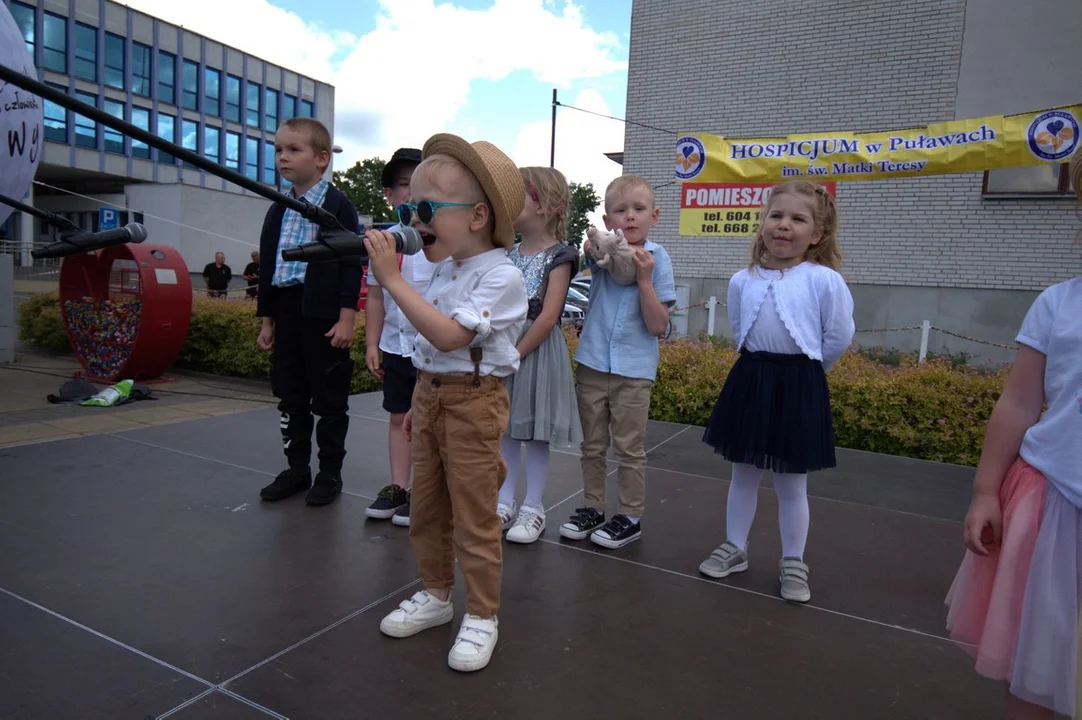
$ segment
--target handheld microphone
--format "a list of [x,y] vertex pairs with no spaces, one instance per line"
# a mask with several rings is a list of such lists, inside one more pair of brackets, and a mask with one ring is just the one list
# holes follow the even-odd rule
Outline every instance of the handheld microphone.
[[132,243],[142,243],[148,236],[147,229],[140,223],[131,223],[123,227],[94,233],[81,233],[63,237],[58,241],[32,251],[31,256],[35,259],[54,259],[96,250],[111,246]]
[[[364,237],[346,230],[320,231],[319,240],[280,251],[283,261],[318,262],[335,260],[341,257],[357,257],[367,261],[368,254],[364,244]],[[399,225],[387,230],[395,239],[396,252],[412,255],[420,251],[424,246],[424,241],[416,229],[410,226]]]

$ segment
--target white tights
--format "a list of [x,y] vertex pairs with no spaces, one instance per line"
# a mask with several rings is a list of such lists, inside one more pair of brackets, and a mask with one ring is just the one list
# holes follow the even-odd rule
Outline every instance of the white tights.
[[[774,473],[774,486],[778,500],[780,533],[784,557],[803,559],[809,528],[809,507],[807,495],[807,474],[782,474]],[[748,464],[734,464],[727,506],[727,540],[740,549],[746,549],[757,506],[758,490],[764,471]]]
[[543,496],[549,473],[549,443],[542,441],[523,441],[515,440],[505,435],[502,442],[502,454],[507,466],[507,475],[499,493],[499,501],[509,506],[514,504],[522,451],[520,446],[525,445],[526,459],[526,473],[527,489],[524,504],[539,509],[543,509]]

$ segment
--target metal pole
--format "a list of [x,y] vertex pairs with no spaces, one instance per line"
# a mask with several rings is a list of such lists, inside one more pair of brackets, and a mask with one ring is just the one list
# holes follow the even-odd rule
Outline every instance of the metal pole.
[[550,168],[554,168],[555,152],[556,124],[557,106],[558,106],[557,89],[554,87],[552,95],[551,139],[550,144]]
[[334,214],[304,200],[300,200],[276,191],[239,173],[217,164],[196,153],[161,138],[68,95],[41,82],[0,64],[0,80],[9,83],[127,135],[161,151],[167,153],[263,197],[292,209],[307,219],[325,228],[338,229],[340,224]]

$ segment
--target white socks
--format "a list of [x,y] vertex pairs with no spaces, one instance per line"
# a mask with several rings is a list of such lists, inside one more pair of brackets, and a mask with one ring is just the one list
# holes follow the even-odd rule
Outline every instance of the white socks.
[[509,506],[514,506],[516,489],[522,451],[521,446],[525,444],[527,490],[524,504],[539,509],[543,509],[543,494],[547,483],[549,471],[549,443],[541,441],[517,441],[505,435],[502,441],[502,454],[507,466],[507,475],[504,483],[500,489],[499,502]]
[[[783,552],[783,557],[802,559],[808,535],[810,518],[807,494],[807,474],[782,474],[774,473],[774,484],[779,506],[779,522]],[[758,490],[763,472],[754,466],[745,464],[734,464],[727,506],[727,540],[741,549],[746,549],[757,506]]]

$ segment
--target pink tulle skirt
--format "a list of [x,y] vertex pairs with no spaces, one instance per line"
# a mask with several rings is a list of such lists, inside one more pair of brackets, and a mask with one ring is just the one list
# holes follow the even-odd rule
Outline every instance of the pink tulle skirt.
[[1079,646],[1082,514],[1025,461],[1018,459],[1007,475],[1000,493],[1003,521],[1001,547],[984,557],[967,551],[946,600],[948,606],[947,625],[951,638],[973,656],[978,674],[1008,683],[1011,693],[1022,700],[1049,708],[1068,717],[1076,716],[1079,663]]

